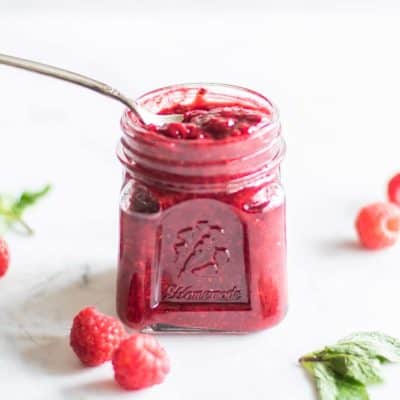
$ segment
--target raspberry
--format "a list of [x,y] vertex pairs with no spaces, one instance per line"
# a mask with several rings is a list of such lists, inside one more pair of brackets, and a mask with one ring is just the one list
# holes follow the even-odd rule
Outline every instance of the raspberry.
[[400,174],[397,174],[389,181],[387,190],[388,196],[389,201],[396,204],[400,206]]
[[176,122],[172,122],[168,124],[167,124],[165,128],[163,129],[163,133],[167,136],[171,137],[172,138],[182,138],[186,136],[186,129],[184,125],[180,123]]
[[182,122],[171,122],[160,127],[153,124],[147,125],[147,129],[153,132],[158,133],[170,138],[187,140],[204,139],[223,139],[230,136],[240,136],[250,134],[252,127],[260,123],[263,118],[263,114],[267,113],[267,110],[260,110],[243,108],[239,105],[225,104],[218,106],[213,103],[209,105],[196,101],[192,104],[184,105],[177,105],[160,111],[161,116],[171,113],[183,114],[184,117]]
[[113,317],[107,316],[99,312],[93,307],[87,307],[79,312],[74,319],[70,334],[70,345],[82,363],[88,366],[97,366],[111,359],[114,351],[119,345],[121,341],[126,335],[123,326],[118,320]]
[[189,111],[184,114],[184,122],[186,123],[190,122],[198,126],[199,129],[204,131],[209,136],[215,139],[221,139],[232,136],[248,135],[252,126],[256,125],[262,121],[262,116],[254,111],[241,109],[240,107],[230,106],[232,107],[217,107],[210,111],[200,110],[193,110]]
[[170,366],[168,357],[165,351],[153,336],[142,334],[135,334],[130,337],[122,341],[119,348],[115,352],[112,359],[115,375],[115,379],[120,386],[128,390],[135,390],[140,389],[161,383],[170,370]]
[[361,209],[356,220],[356,227],[361,244],[365,247],[371,249],[380,249],[394,244],[398,237],[400,232],[400,208],[393,204],[389,203],[373,203]]
[[6,273],[8,269],[9,265],[9,253],[8,246],[4,239],[0,238],[0,277],[4,276]]
[[157,127],[153,125],[149,126],[149,129],[155,132],[161,133],[165,136],[170,137],[176,139],[196,139],[203,138],[204,136],[201,129],[194,124],[190,123],[186,123],[184,124],[175,122],[171,122],[161,127]]

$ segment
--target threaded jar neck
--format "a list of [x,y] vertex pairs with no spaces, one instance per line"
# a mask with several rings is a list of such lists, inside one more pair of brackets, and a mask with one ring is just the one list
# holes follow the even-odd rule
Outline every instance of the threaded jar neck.
[[123,133],[118,149],[118,157],[132,175],[136,178],[158,186],[165,186],[172,190],[195,192],[220,191],[236,191],[243,187],[273,178],[276,174],[285,152],[285,143],[281,135],[281,128],[277,110],[269,100],[256,92],[235,86],[215,84],[182,84],[155,90],[140,97],[137,101],[155,113],[177,104],[187,104],[193,101],[200,89],[206,89],[205,100],[215,103],[232,103],[264,110],[270,117],[255,126],[251,134],[219,140],[213,139],[202,139],[186,140],[169,138],[150,130],[137,119],[131,111],[126,110],[121,119],[121,125]]

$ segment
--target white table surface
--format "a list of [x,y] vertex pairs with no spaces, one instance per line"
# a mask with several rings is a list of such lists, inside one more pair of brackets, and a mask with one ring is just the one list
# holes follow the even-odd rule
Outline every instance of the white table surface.
[[[7,234],[13,258],[9,274],[0,283],[0,398],[40,400],[118,398],[191,400],[218,399],[312,400],[314,391],[296,361],[299,356],[358,330],[380,330],[400,337],[399,299],[400,245],[383,252],[369,252],[358,249],[353,228],[354,215],[364,203],[384,199],[386,179],[400,168],[400,100],[399,9],[389,2],[365,2],[335,2],[329,9],[312,0],[293,7],[276,5],[269,7],[260,2],[204,1],[197,12],[187,4],[180,12],[176,0],[169,11],[161,0],[135,6],[135,2],[77,2],[43,2],[33,6],[26,1],[0,2],[0,51],[37,59],[96,76],[134,95],[166,84],[188,81],[223,81],[253,88],[271,97],[279,106],[289,150],[283,168],[288,197],[288,223],[290,310],[284,322],[272,330],[245,336],[163,336],[159,338],[171,356],[173,370],[164,384],[138,393],[126,393],[113,384],[110,364],[91,370],[82,368],[68,347],[68,332],[73,315],[90,303],[105,312],[114,313],[114,288],[118,240],[118,198],[121,170],[115,155],[122,106],[102,97],[64,83],[0,67],[0,191],[11,192],[49,182],[55,184],[53,193],[26,216],[38,232],[33,239]],[[373,400],[393,400],[400,393],[399,368],[386,368],[387,384],[371,389]]]

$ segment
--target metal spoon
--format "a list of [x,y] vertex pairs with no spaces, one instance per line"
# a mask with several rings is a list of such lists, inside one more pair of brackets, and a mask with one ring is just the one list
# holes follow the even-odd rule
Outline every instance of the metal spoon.
[[104,95],[119,101],[131,109],[141,122],[148,124],[162,125],[172,122],[180,122],[184,119],[182,114],[177,114],[159,115],[151,112],[139,105],[136,101],[125,96],[117,90],[106,84],[88,77],[49,65],[44,64],[29,60],[3,54],[0,54],[0,64],[11,66],[70,82],[87,88]]

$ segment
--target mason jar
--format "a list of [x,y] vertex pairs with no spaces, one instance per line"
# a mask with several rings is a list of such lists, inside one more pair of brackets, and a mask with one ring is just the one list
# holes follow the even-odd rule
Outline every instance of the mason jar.
[[280,175],[280,166],[285,150],[277,108],[266,98],[253,91],[235,86],[219,84],[183,84],[157,89],[142,96],[136,101],[155,113],[165,113],[165,109],[184,110],[188,104],[201,100],[205,114],[214,107],[230,105],[239,108],[259,110],[264,118],[246,134],[213,138],[193,138],[189,140],[158,134],[153,126],[143,125],[129,109],[125,111],[121,123],[123,133],[118,149],[118,156],[124,168],[120,207],[120,244],[117,295],[117,309],[120,317],[130,328],[145,331],[212,332],[249,332],[271,327],[283,319],[287,308],[285,209],[285,198]]

